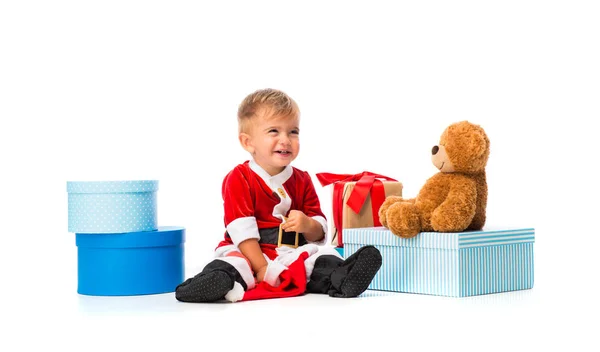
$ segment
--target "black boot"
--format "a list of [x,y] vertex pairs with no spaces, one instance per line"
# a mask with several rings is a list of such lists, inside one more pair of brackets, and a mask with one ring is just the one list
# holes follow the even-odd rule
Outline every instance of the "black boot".
[[230,264],[221,260],[214,260],[205,266],[201,273],[192,278],[188,279],[176,287],[175,294],[176,299],[183,302],[199,303],[202,302],[212,302],[220,300],[233,288],[236,281],[240,283],[246,291],[247,286],[236,269]]
[[348,298],[358,296],[366,290],[382,264],[382,258],[379,250],[370,245],[362,247],[355,253],[345,260],[332,255],[323,255],[317,258],[310,280],[307,284],[307,292],[312,293],[325,293],[332,297]]

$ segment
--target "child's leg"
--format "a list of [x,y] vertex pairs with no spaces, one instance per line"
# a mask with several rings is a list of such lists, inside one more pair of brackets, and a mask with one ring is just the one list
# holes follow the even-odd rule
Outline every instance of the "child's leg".
[[342,265],[344,260],[336,250],[333,247],[325,246],[318,248],[318,252],[310,256],[305,262],[307,281],[307,292],[312,293],[322,293],[327,294],[331,285],[330,282],[330,276],[334,269]]
[[202,272],[180,284],[176,289],[176,299],[185,302],[211,302],[223,299],[227,296],[242,296],[243,292],[254,287],[255,283],[251,267],[247,259],[238,250],[230,250],[219,254],[217,258],[205,266]]
[[[307,276],[310,278],[307,284],[307,292],[312,293],[320,293],[327,294],[332,297],[340,297],[344,298],[355,297],[359,295],[367,289],[373,278],[381,266],[382,260],[380,252],[373,246],[364,246],[351,256],[345,260],[334,250],[328,247],[325,247],[306,261],[307,267]],[[308,268],[309,264],[313,268]]]

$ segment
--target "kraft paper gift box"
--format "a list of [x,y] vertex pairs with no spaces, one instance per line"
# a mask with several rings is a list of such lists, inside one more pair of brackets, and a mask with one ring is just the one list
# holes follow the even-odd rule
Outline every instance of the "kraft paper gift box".
[[382,265],[368,289],[458,297],[462,297],[527,289],[533,288],[534,276],[534,228],[485,229],[481,231],[473,231],[453,233],[423,232],[410,239],[397,237],[384,227],[374,227],[359,229],[344,229],[344,256],[348,257],[365,245],[373,245],[380,250],[383,260]]
[[[316,175],[322,186],[332,185],[332,219],[329,218],[331,238],[331,244],[339,248],[344,247],[344,240],[340,229],[363,228],[381,226],[378,215],[379,208],[387,196],[402,196],[403,185],[395,179],[365,171],[359,174],[340,174],[320,173]],[[343,249],[338,250],[343,254]]]

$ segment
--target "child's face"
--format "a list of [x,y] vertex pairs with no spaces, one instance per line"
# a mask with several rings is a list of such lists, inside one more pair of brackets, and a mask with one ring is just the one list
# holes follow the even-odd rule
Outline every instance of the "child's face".
[[299,120],[297,117],[281,116],[269,116],[264,114],[260,114],[253,119],[246,134],[241,132],[239,139],[242,145],[247,151],[251,153],[256,163],[272,176],[278,174],[296,158],[299,152]]

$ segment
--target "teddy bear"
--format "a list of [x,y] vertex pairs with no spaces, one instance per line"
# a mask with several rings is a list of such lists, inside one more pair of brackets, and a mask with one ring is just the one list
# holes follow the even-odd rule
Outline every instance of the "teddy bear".
[[486,222],[487,186],[485,170],[490,150],[490,142],[483,128],[466,120],[449,125],[442,134],[438,145],[432,148],[432,162],[439,172],[428,179],[415,199],[407,199],[397,196],[388,196],[378,211],[380,222],[394,234],[403,238],[411,238],[424,231],[448,232],[458,232],[466,230],[481,230]]

